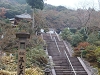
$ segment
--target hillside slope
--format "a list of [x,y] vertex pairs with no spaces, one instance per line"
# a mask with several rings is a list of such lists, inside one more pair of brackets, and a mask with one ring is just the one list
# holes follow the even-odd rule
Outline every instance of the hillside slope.
[[[85,9],[79,9],[75,10],[69,9],[63,6],[54,6],[47,4],[44,5],[44,10],[40,11],[42,10],[36,10],[35,13],[37,13],[41,15],[41,19],[39,16],[40,19],[44,20],[46,25],[51,28],[60,29],[62,30],[63,29],[66,27],[74,28],[78,28],[85,27],[85,26],[89,27],[93,26],[100,27],[100,13],[99,11],[95,11],[93,8]],[[5,16],[8,18],[12,18],[16,15],[21,14],[25,12],[26,9],[29,14],[32,14],[32,10],[30,6],[26,4],[25,0],[20,0],[22,1],[18,0],[0,0],[0,7],[4,7],[8,9],[9,9],[6,14]]]

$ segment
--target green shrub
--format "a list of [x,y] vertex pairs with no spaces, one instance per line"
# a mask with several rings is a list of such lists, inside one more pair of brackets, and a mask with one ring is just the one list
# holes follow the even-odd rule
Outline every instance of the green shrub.
[[98,64],[99,69],[100,67],[100,56],[97,60]]
[[77,31],[77,29],[76,28],[72,28],[69,30],[73,33],[76,33]]
[[95,53],[96,47],[95,45],[90,45],[88,46],[87,46],[85,50],[87,51],[86,56],[85,56],[88,61],[92,62],[96,62],[97,61]]
[[[33,67],[35,68],[29,68],[25,69],[25,75],[44,75],[42,70],[38,67]],[[17,75],[17,73],[15,72],[11,72],[3,70],[0,70],[0,75]]]
[[87,52],[86,50],[85,50],[82,51],[82,55],[85,59]]
[[61,35],[63,40],[71,41],[71,33],[69,29],[67,28],[66,28],[62,31]]
[[96,62],[97,61],[95,53],[93,50],[89,50],[91,51],[87,51],[86,58],[89,62]]
[[46,65],[48,62],[47,61],[47,57],[44,51],[45,50],[43,50],[39,48],[34,48],[30,49],[27,53],[27,59],[26,66],[29,67],[32,65],[30,64],[35,64],[41,67]]
[[100,46],[100,41],[96,41],[93,43],[97,46]]
[[43,73],[40,68],[36,67],[37,68],[29,68],[25,70],[25,75],[43,75]]
[[0,75],[10,75],[10,73],[8,71],[0,70]]
[[94,44],[96,40],[97,42],[98,40],[97,34],[93,33],[92,33],[88,36],[87,41],[88,42],[92,44]]
[[71,43],[74,47],[78,45],[79,43],[83,41],[83,37],[78,31],[76,34],[72,35],[72,38]]

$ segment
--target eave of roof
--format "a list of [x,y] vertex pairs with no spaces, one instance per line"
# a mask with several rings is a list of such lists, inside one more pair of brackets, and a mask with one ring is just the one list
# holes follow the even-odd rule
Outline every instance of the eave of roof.
[[20,18],[27,19],[31,19],[31,16],[29,14],[25,13],[20,15],[15,15],[15,17]]

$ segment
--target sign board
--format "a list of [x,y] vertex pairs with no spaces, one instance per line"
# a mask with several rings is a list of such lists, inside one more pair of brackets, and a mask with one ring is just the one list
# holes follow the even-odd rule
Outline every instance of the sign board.
[[25,70],[26,64],[25,66],[26,58],[26,51],[24,50],[18,50],[18,70],[17,75],[25,75]]

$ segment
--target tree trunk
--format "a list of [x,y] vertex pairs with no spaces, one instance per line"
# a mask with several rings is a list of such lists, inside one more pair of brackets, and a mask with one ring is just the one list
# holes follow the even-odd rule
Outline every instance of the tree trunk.
[[34,7],[33,10],[33,18],[32,25],[32,29],[34,29],[34,23],[35,25],[34,18]]

